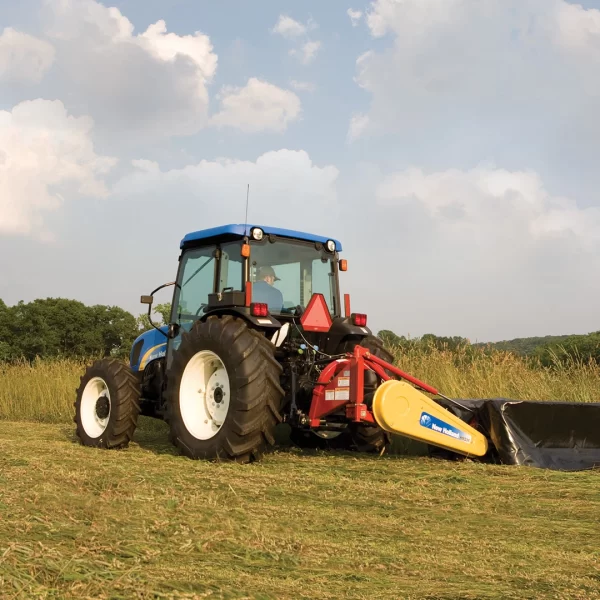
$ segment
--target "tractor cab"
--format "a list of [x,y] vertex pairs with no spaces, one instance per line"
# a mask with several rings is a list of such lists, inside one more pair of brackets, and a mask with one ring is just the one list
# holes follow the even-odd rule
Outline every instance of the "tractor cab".
[[[339,284],[339,271],[345,271],[348,263],[338,257],[343,245],[335,239],[292,230],[252,225],[231,224],[187,234],[180,243],[179,265],[175,281],[162,285],[147,296],[142,296],[142,302],[148,305],[148,317],[154,328],[140,335],[134,342],[130,356],[130,364],[135,372],[143,372],[149,366],[148,379],[155,369],[168,369],[185,331],[189,332],[197,321],[205,321],[209,316],[230,315],[243,319],[251,328],[258,330],[279,347],[283,341],[300,330],[317,346],[327,352],[333,352],[347,336],[364,337],[372,332],[366,328],[366,315],[350,315],[349,300],[345,302],[345,316],[342,315]],[[152,305],[156,291],[174,285],[169,324],[158,327],[152,321]],[[315,308],[321,321],[327,321],[327,327],[310,327],[306,320],[311,300],[317,295],[321,304]],[[165,365],[157,363],[157,359],[164,359]]]
[[173,302],[172,322],[184,326],[215,311],[232,310],[250,317],[261,317],[263,322],[255,322],[264,326],[279,327],[285,318],[302,314],[315,293],[322,294],[332,319],[340,315],[338,276],[340,243],[335,240],[290,230],[240,225],[229,225],[188,234],[181,243],[182,251]]
[[[369,333],[364,322],[355,325],[349,315],[342,316],[339,286],[339,271],[346,271],[346,261],[339,258],[341,243],[334,239],[291,230],[250,225],[232,224],[191,233],[183,237],[176,280],[159,287],[148,296],[142,296],[142,302],[148,304],[148,316],[152,324],[153,294],[167,286],[174,286],[170,324],[145,332],[134,342],[130,359],[133,369],[140,372],[157,358],[166,358],[169,367],[173,352],[179,345],[182,333],[191,330],[195,322],[205,320],[211,315],[230,314],[243,319],[252,327],[263,331],[272,340],[280,345],[293,323],[294,329],[303,328],[306,310],[315,294],[322,302],[318,308],[330,325],[327,329],[315,328],[323,334],[316,339],[313,333],[310,339],[321,347],[337,345],[343,337],[352,333],[363,336]],[[306,332],[316,330],[306,326]]]

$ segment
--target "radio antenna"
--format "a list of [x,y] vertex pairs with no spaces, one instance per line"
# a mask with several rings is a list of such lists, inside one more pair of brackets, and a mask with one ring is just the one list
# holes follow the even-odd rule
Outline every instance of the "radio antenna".
[[246,205],[245,218],[244,235],[247,236],[248,213],[249,195],[249,182],[247,185],[247,194]]

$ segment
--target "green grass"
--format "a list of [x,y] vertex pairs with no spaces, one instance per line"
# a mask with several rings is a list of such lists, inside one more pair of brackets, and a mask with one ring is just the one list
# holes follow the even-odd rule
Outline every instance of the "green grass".
[[376,457],[346,453],[312,453],[282,448],[253,465],[192,461],[176,455],[167,441],[166,426],[145,420],[129,450],[107,451],[82,447],[74,440],[72,426],[5,422],[0,425],[0,597],[5,598],[424,598],[432,599],[527,598],[600,599],[600,555],[599,536],[600,492],[598,472],[561,473],[528,468],[445,462],[413,457]]

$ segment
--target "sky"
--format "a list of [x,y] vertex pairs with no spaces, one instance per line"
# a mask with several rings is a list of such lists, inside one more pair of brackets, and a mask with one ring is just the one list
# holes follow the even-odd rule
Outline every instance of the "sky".
[[140,315],[139,297],[175,277],[180,239],[190,231],[244,220],[246,189],[250,183],[249,222],[301,230],[341,240],[350,269],[341,275],[342,292],[351,293],[353,311],[367,313],[372,330],[390,329],[401,335],[461,335],[475,342],[600,330],[600,0],[376,0],[372,2],[265,0],[261,2],[190,0],[19,0],[0,0],[0,297],[8,304],[48,297],[72,298],[91,304],[117,305]]

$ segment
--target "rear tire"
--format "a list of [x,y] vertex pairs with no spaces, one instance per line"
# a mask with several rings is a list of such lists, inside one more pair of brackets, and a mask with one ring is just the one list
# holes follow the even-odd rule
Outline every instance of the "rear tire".
[[190,459],[222,459],[248,462],[258,459],[267,448],[275,443],[274,432],[276,425],[281,422],[280,407],[284,393],[279,382],[282,367],[274,358],[273,345],[259,332],[249,328],[244,320],[228,315],[209,317],[205,322],[197,321],[189,333],[183,333],[180,345],[174,356],[167,380],[168,421],[170,426],[172,442]]
[[140,386],[137,378],[127,365],[117,359],[103,359],[95,362],[87,368],[80,381],[80,385],[76,392],[75,412],[76,434],[83,445],[108,449],[126,448],[134,435],[140,410]]

